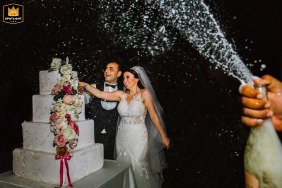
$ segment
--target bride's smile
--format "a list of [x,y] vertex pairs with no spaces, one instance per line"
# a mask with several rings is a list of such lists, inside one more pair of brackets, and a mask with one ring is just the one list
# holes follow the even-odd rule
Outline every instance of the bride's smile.
[[129,72],[124,72],[124,78],[123,82],[125,86],[128,90],[130,90],[137,86],[137,81],[138,83],[139,79],[135,78],[133,74]]

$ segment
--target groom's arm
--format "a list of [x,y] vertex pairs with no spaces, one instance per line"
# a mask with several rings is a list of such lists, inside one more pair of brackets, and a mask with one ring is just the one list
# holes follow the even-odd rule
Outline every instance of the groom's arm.
[[[86,105],[87,104],[91,102],[95,96],[90,93],[90,92],[86,90],[86,91],[83,92],[84,97],[84,101]],[[94,83],[92,84],[91,85],[91,86],[96,88],[96,84]]]

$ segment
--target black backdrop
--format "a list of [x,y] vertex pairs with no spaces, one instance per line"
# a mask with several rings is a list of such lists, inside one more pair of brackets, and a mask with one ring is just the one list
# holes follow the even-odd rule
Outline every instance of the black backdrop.
[[[171,50],[158,56],[152,57],[141,55],[134,49],[126,49],[115,43],[96,26],[98,12],[95,12],[95,1],[42,1],[0,1],[1,6],[12,3],[24,4],[25,12],[25,23],[14,25],[0,23],[0,108],[0,172],[4,172],[12,169],[12,149],[22,146],[21,122],[30,121],[32,117],[31,96],[39,93],[38,76],[40,70],[45,70],[49,68],[52,57],[59,57],[64,59],[68,56],[72,65],[79,74],[79,79],[88,82],[93,82],[98,79],[102,79],[103,65],[108,59],[115,59],[127,66],[141,65],[147,70],[160,101],[165,111],[168,133],[171,138],[173,147],[166,152],[168,167],[164,172],[165,187],[244,187],[243,160],[244,147],[248,133],[248,129],[240,123],[241,106],[238,92],[239,82],[216,69],[184,40],[180,38]],[[259,0],[205,1],[220,24],[228,40],[236,46],[236,51],[254,74],[260,76],[267,73],[281,79],[281,28],[281,8],[278,4],[278,0],[265,1]],[[266,65],[265,69],[261,70],[262,65]]]

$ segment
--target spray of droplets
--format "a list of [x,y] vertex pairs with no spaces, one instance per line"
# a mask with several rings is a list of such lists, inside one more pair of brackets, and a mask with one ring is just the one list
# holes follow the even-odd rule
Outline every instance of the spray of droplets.
[[156,55],[164,52],[168,50],[175,44],[176,40],[180,37],[190,42],[195,49],[204,57],[214,64],[215,68],[219,68],[229,75],[231,75],[242,82],[252,83],[252,74],[240,58],[233,48],[231,43],[229,43],[220,29],[219,25],[213,17],[208,8],[202,0],[166,0],[168,1],[160,0],[156,1],[146,0],[115,0],[111,1],[100,1],[99,8],[101,12],[100,27],[110,33],[113,40],[118,43],[122,44],[127,48],[131,48],[144,49],[152,55]]

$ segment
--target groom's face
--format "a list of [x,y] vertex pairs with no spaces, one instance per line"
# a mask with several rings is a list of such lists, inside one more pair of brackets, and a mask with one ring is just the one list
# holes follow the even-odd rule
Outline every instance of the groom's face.
[[119,76],[121,75],[121,71],[119,71],[119,67],[117,63],[113,62],[108,64],[107,65],[105,69],[104,74],[105,81],[109,83],[110,84],[114,84],[116,83]]

